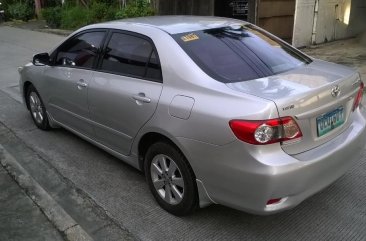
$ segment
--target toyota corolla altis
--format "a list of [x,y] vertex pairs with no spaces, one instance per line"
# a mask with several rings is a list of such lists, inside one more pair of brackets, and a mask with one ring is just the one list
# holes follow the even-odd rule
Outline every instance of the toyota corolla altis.
[[210,17],[178,16],[160,16],[125,20],[92,25],[81,28],[50,52],[35,55],[32,62],[20,69],[20,87],[34,123],[43,130],[62,126],[144,172],[151,191],[157,202],[166,210],[176,215],[189,214],[197,208],[216,203],[256,214],[269,214],[292,208],[310,196],[328,186],[346,172],[354,160],[358,159],[365,144],[366,134],[366,110],[361,103],[364,85],[358,73],[349,68],[311,58],[274,36],[254,25],[238,20]]

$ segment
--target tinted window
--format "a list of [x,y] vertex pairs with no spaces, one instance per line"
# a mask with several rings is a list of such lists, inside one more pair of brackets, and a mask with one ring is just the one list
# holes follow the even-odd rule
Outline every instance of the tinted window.
[[156,53],[156,51],[153,51],[151,55],[150,60],[148,65],[146,74],[146,78],[158,80],[162,79],[161,78],[161,70],[159,61],[158,57]]
[[88,32],[90,33],[85,33],[78,36],[68,41],[59,48],[56,58],[56,65],[67,66],[77,66],[87,68],[91,68],[97,56],[101,44],[105,34],[105,32]]
[[240,26],[235,28],[231,27],[227,27],[179,34],[173,36],[180,45],[197,64],[205,71],[214,78],[225,83],[242,81],[260,78],[272,75],[292,69],[311,61],[297,50],[286,45],[280,41],[260,31],[248,26]]
[[104,70],[115,73],[119,73],[124,75],[160,80],[161,78],[161,73],[160,66],[156,52],[150,42],[142,38],[120,33],[114,33],[109,42],[105,51],[101,67]]

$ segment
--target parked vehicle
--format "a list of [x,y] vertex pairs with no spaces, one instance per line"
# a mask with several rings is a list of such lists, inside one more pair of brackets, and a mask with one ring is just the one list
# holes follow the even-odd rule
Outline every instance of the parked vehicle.
[[361,103],[364,85],[358,73],[347,67],[311,58],[273,35],[256,26],[239,20],[211,17],[177,16],[160,16],[124,20],[87,26],[75,32],[52,51],[35,55],[33,61],[20,70],[20,87],[27,107],[36,126],[44,130],[60,126],[71,131],[144,172],[151,191],[157,202],[167,211],[176,215],[186,215],[198,208],[216,203],[256,214],[271,214],[294,207],[310,196],[328,186],[346,172],[354,160],[359,159],[366,140],[366,109]]

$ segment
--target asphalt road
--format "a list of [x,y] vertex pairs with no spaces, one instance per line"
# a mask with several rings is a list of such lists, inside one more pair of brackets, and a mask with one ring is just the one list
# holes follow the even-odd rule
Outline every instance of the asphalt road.
[[[170,215],[161,209],[155,202],[149,191],[142,174],[136,170],[72,134],[62,129],[47,132],[41,131],[35,128],[27,111],[21,104],[17,85],[18,77],[16,68],[30,60],[31,56],[37,52],[43,52],[53,46],[63,38],[58,36],[5,27],[0,27],[0,122],[22,140],[26,146],[34,151],[65,179],[86,194],[93,202],[99,208],[118,225],[127,230],[138,240],[366,240],[366,150],[364,150],[363,157],[341,178],[325,190],[313,196],[294,209],[278,214],[270,216],[257,216],[248,214],[218,205],[214,205],[200,210],[192,216],[180,218]],[[19,147],[13,146],[14,156],[26,156]],[[67,209],[72,217],[77,206]],[[35,161],[29,168],[38,170]],[[99,240],[108,240],[107,234]]]

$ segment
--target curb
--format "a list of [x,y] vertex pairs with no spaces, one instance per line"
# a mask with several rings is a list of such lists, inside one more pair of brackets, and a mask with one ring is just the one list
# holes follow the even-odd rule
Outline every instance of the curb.
[[76,30],[57,29],[55,28],[50,28],[46,27],[42,28],[36,27],[37,28],[31,27],[24,27],[23,25],[15,24],[11,22],[0,22],[0,27],[3,26],[15,28],[32,31],[45,33],[58,35],[66,37],[67,36],[68,36]]
[[32,31],[42,32],[45,33],[54,34],[62,36],[68,36],[72,33],[75,32],[70,30],[56,29],[45,28],[43,29],[33,29]]
[[2,145],[0,145],[0,163],[14,179],[18,184],[41,210],[50,221],[56,228],[57,230],[61,232],[68,241],[94,241],[82,227],[59,205],[29,174],[16,160],[13,156],[6,151]]

